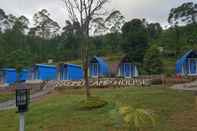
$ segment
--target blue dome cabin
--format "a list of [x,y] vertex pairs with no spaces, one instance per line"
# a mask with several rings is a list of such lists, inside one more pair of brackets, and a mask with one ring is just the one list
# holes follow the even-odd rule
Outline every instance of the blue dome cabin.
[[18,75],[20,76],[18,76],[20,81],[24,81],[28,80],[29,70],[27,69],[22,69],[19,73]]
[[0,72],[0,81],[1,81],[0,83],[6,84],[10,85],[8,84],[12,84],[16,82],[17,80],[17,79],[21,81],[22,79],[22,81],[26,81],[28,78],[28,73],[29,73],[27,69],[22,69],[18,74],[15,68],[3,68],[5,69],[1,69]]
[[55,65],[38,64],[37,64],[35,65],[31,68],[29,77],[31,77],[28,79],[33,80],[56,80],[57,69]]
[[17,76],[16,69],[12,68],[4,68],[0,70],[1,74],[0,72],[1,76],[1,81],[2,83],[7,85],[14,84],[16,82],[17,78]]
[[132,60],[131,62],[127,56],[126,56],[124,57],[123,57],[119,64],[118,69],[118,76],[120,77],[127,78],[138,77],[139,73],[138,75],[138,70],[136,65],[132,63]]
[[56,79],[61,80],[82,80],[83,78],[83,70],[81,66],[73,64],[59,64],[57,67],[57,76],[58,78]]
[[176,65],[176,73],[177,75],[186,76],[197,76],[197,51],[191,50],[187,52],[182,56],[182,57],[177,60]]
[[92,58],[89,63],[89,71],[90,77],[94,78],[97,77],[105,77],[109,76],[110,71],[109,68],[108,64],[106,62],[103,58],[99,57],[96,57],[96,56]]

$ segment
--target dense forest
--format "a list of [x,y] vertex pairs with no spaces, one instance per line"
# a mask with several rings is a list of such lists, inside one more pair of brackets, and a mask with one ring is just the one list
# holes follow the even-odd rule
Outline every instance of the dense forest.
[[[134,19],[127,21],[120,11],[114,11],[108,16],[92,20],[90,32],[88,40],[84,41],[79,22],[75,21],[65,20],[65,27],[60,27],[59,24],[50,17],[50,13],[45,9],[41,10],[34,14],[33,19],[31,22],[24,16],[17,17],[11,14],[7,14],[3,9],[0,9],[0,67],[14,67],[19,66],[28,67],[35,63],[46,63],[49,59],[53,59],[55,63],[64,62],[72,60],[81,59],[82,53],[82,48],[85,42],[88,43],[88,56],[90,57],[96,55],[101,56],[124,55],[128,55],[133,62],[140,67],[140,72],[147,74],[159,74],[165,72],[164,66],[163,62],[168,59],[173,59],[175,60],[186,51],[192,49],[197,49],[197,3],[187,2],[189,3],[184,3],[178,7],[172,9],[169,13],[168,20],[170,27],[166,29],[162,29],[162,26],[158,23],[150,23],[144,19]],[[29,25],[33,22],[33,26]]]

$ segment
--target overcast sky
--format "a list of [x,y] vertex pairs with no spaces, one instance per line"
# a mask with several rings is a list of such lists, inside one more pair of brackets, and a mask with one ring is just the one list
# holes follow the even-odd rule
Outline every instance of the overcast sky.
[[[167,22],[168,12],[169,14],[170,9],[179,5],[184,2],[188,2],[190,1],[197,2],[197,0],[111,0],[111,3],[107,6],[112,9],[116,9],[120,10],[125,17],[129,20],[135,18],[145,18],[149,21],[154,22],[160,22],[164,26]],[[63,26],[66,18],[66,14],[64,6],[64,3],[60,0],[0,0],[0,8],[4,9],[6,13],[11,13],[18,16],[20,15],[24,15],[30,19],[31,20],[33,16],[33,14],[39,10],[43,9],[43,8],[48,10],[51,15],[52,18],[56,20],[59,24]]]

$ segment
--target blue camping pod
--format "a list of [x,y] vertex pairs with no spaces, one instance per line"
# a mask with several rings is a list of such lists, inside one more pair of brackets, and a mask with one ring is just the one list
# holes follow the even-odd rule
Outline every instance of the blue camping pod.
[[126,56],[124,57],[123,57],[119,64],[118,69],[118,76],[121,77],[128,78],[137,77],[138,75],[138,70],[136,65],[132,63],[132,60],[131,62],[127,56]]
[[57,69],[55,65],[38,64],[37,64],[33,66],[30,72],[31,72],[29,76],[30,76],[30,80],[56,80]]
[[176,73],[177,75],[186,76],[197,76],[197,51],[189,50],[191,51],[186,52],[182,57],[177,60],[176,65]]
[[90,60],[89,67],[89,71],[90,77],[104,77],[109,76],[110,70],[109,71],[109,67],[108,65],[104,59],[105,58],[98,57],[94,57]]
[[17,78],[17,76],[16,69],[12,68],[5,68],[0,70],[1,74],[1,78],[2,76],[1,80],[3,83],[4,84],[14,84],[16,82]]
[[58,80],[82,80],[83,78],[83,70],[81,66],[73,64],[61,64],[60,66],[59,64],[58,75]]
[[21,70],[19,74],[17,75],[19,75],[19,79],[20,81],[24,81],[28,80],[29,70],[28,69],[24,69],[22,70]]

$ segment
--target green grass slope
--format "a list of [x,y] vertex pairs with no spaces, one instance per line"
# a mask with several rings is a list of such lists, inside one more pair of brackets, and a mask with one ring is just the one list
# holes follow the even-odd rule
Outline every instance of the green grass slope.
[[[190,93],[173,91],[172,90],[157,88],[151,88],[141,89],[131,88],[129,89],[91,89],[93,95],[99,96],[104,99],[108,101],[108,105],[104,107],[99,109],[86,111],[87,110],[80,110],[78,104],[84,97],[84,90],[64,90],[58,91],[38,102],[31,104],[30,109],[28,113],[26,113],[26,130],[29,131],[124,131],[125,129],[120,127],[118,128],[114,125],[110,118],[109,113],[115,107],[114,104],[116,103],[120,103],[123,105],[128,105],[133,107],[140,108],[150,109],[154,111],[157,115],[156,120],[157,120],[157,124],[154,131],[178,131],[176,126],[179,124],[184,125],[184,123],[173,124],[174,122],[174,114],[183,112],[188,111],[193,111],[194,100],[194,96]],[[11,110],[7,111],[0,111],[0,131],[18,131],[18,114],[16,114],[16,110]],[[192,128],[188,127],[187,130],[188,131]],[[152,129],[149,131],[153,131]]]

